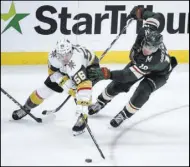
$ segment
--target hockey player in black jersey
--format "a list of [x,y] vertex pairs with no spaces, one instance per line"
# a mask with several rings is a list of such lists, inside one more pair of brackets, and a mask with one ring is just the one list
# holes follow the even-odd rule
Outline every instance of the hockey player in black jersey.
[[98,97],[96,103],[89,106],[89,116],[97,113],[117,95],[122,92],[128,92],[131,86],[141,79],[141,81],[136,90],[124,108],[112,119],[110,123],[113,127],[117,127],[125,120],[129,118],[137,112],[148,100],[151,94],[152,93],[160,88],[165,85],[173,68],[177,65],[177,60],[173,57],[169,55],[165,46],[163,42],[163,36],[158,32],[158,28],[160,24],[159,14],[147,10],[147,9],[137,6],[132,9],[130,14],[133,19],[140,20],[144,20],[145,22],[144,26],[140,29],[137,35],[136,40],[131,50],[130,55],[130,61],[128,65],[122,70],[118,70],[112,71],[105,67],[94,69],[90,69],[89,75],[89,79],[94,80],[111,79],[112,81]]

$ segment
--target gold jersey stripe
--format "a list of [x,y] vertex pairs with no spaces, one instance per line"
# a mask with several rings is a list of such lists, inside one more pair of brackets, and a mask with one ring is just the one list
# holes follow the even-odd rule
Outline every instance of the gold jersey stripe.
[[45,99],[40,98],[35,90],[30,96],[30,98],[33,103],[37,105],[41,104],[44,100]]
[[82,82],[77,86],[77,90],[79,90],[85,88],[92,88],[92,82],[89,80],[85,80],[87,81]]
[[54,73],[56,71],[54,71],[49,68],[48,69],[48,74],[50,75]]
[[66,76],[63,76],[59,84],[61,86],[63,86],[66,82],[68,79],[69,81],[69,77],[65,75]]

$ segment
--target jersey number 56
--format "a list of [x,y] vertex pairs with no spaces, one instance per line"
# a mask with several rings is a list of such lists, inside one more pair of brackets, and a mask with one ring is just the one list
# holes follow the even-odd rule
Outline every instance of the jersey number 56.
[[85,71],[80,71],[76,74],[75,75],[73,78],[77,85],[81,83],[82,81],[86,80],[87,77],[86,76],[84,72]]

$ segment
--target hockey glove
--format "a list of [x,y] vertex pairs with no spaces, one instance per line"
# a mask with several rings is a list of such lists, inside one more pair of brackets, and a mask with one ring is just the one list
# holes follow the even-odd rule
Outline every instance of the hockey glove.
[[76,98],[76,90],[74,89],[69,89],[68,94],[75,98]]
[[59,81],[59,86],[61,86],[64,90],[64,92],[69,94],[70,95],[75,98],[76,96],[76,87],[74,83],[73,83],[71,79],[70,80],[68,76],[63,76],[61,79],[60,83]]
[[171,56],[170,59],[171,59],[171,63],[172,69],[175,68],[178,64],[177,59],[173,56]]
[[133,18],[137,20],[142,20],[142,16],[145,9],[144,8],[139,6],[135,6],[130,13],[131,18]]
[[111,75],[111,73],[109,69],[105,67],[101,67],[103,68],[93,68],[89,69],[88,74],[88,78],[93,81],[95,80],[98,81],[96,80],[110,79]]
[[77,90],[76,99],[77,109],[76,107],[77,113],[81,113],[86,114],[88,113],[88,106],[91,104],[92,100],[92,85],[91,81],[86,81],[82,82],[82,83],[78,85]]

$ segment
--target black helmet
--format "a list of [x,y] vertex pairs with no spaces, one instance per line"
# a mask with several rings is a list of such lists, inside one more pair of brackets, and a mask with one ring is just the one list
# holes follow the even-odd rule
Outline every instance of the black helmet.
[[156,52],[160,46],[160,45],[163,41],[163,36],[157,31],[147,31],[146,33],[145,31],[145,36],[142,42],[142,49],[144,54],[150,54]]
[[146,34],[145,32],[144,43],[145,44],[150,46],[157,47],[158,48],[163,41],[163,36],[157,31],[150,31]]

